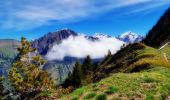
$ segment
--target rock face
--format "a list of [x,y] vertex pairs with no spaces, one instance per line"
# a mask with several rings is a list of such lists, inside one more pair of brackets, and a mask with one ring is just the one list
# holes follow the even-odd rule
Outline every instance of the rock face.
[[77,32],[76,34],[74,31],[67,29],[63,29],[65,30],[61,30],[56,32],[51,32],[36,40],[32,42],[32,47],[37,49],[40,54],[42,55],[46,55],[49,49],[55,44],[59,44],[63,39],[67,39],[68,37],[72,35],[73,36],[77,36]]
[[153,47],[158,48],[162,45],[165,44],[165,43],[170,41],[170,7],[160,19],[155,26],[151,29],[146,37],[143,41],[144,43],[148,45]]
[[126,32],[116,38],[124,42],[129,43],[134,43],[142,41],[143,38],[144,37],[133,32],[129,31],[130,32]]

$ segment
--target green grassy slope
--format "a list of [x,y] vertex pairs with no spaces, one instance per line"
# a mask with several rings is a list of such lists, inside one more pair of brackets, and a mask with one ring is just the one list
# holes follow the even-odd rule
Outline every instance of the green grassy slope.
[[[84,99],[89,100],[123,100],[121,99],[127,100],[131,99],[150,100],[165,100],[170,97],[170,63],[165,60],[164,53],[168,54],[170,49],[170,47],[169,46],[161,50],[162,51],[147,46],[143,44],[132,44],[121,50],[110,58],[106,59],[100,66],[100,67],[96,72],[96,73],[93,77],[94,79],[98,78],[96,82],[96,83],[91,84],[77,89],[70,94],[66,95],[64,95],[61,99],[65,100],[69,99],[80,100]],[[99,99],[99,98],[103,98],[104,99]]]
[[128,72],[126,73],[133,72],[139,72],[139,71],[152,68],[154,66],[160,66],[169,67],[170,65],[170,63],[169,63],[165,60],[164,53],[158,50],[151,47],[149,47],[143,44],[137,43],[139,44],[135,44],[129,45],[126,47],[122,49],[117,53],[110,58],[107,59],[103,62],[102,63],[96,71],[96,72],[93,77],[96,82],[102,78],[107,77],[107,76],[109,73],[118,72]]
[[169,61],[170,61],[170,44],[169,44],[160,50],[162,53],[166,53],[166,55]]
[[104,94],[105,97],[106,95],[107,100],[118,100],[122,99],[126,100],[133,99],[137,99],[144,100],[142,99],[151,100],[164,100],[170,96],[170,68],[160,67],[161,66],[154,68],[147,71],[140,72],[136,73],[130,73],[132,74],[126,73],[121,73],[111,74],[110,77],[103,79],[99,82],[85,86],[75,90],[74,92],[68,95],[64,96],[61,99],[65,100],[70,99],[78,100],[81,99],[85,99],[90,100],[88,99],[94,100],[98,100],[97,97],[102,94]]

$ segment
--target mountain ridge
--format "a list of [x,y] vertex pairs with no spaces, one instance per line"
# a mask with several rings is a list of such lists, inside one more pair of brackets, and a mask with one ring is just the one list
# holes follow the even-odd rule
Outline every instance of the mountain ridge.
[[61,30],[56,32],[50,32],[42,37],[33,41],[32,43],[32,47],[37,49],[40,54],[42,55],[46,55],[48,51],[54,44],[54,43],[58,43],[62,41],[62,40],[67,38],[71,35],[73,36],[77,36],[77,32],[76,34],[74,31],[67,29],[63,29],[65,30]]
[[117,37],[118,39],[127,43],[136,43],[141,41],[145,38],[144,37],[135,33],[131,31],[129,31],[124,33],[123,33]]

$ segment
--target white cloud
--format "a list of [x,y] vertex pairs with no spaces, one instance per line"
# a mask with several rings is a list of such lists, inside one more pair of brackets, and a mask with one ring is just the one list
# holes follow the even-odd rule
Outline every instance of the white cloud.
[[[118,8],[122,8],[127,6],[131,6],[139,4],[146,3],[146,5],[142,7],[135,6],[135,10],[129,11],[134,13],[137,12],[149,10],[146,8],[152,9],[156,7],[160,7],[160,4],[164,5],[168,3],[170,1],[168,0],[10,0],[8,1],[1,1],[0,10],[0,18],[4,20],[0,20],[0,27],[7,28],[7,29],[11,28],[16,29],[20,29],[18,30],[33,28],[48,24],[52,24],[49,21],[54,20],[58,22],[68,22],[77,21],[89,18],[90,17],[94,17],[114,10]],[[151,4],[155,5],[153,7],[149,7],[153,5]],[[119,12],[122,13],[124,12]]]
[[145,5],[144,4],[142,8],[134,9],[128,12],[127,14],[139,13],[143,12],[141,13],[147,13],[145,14],[152,12],[153,10],[157,10],[153,8],[158,8],[167,4],[168,4],[169,1],[168,0],[164,0],[161,2],[158,0],[155,1],[155,3],[151,0],[153,2]]
[[92,59],[103,58],[108,52],[109,49],[113,54],[117,52],[116,51],[120,49],[120,48],[123,43],[123,42],[115,38],[109,38],[103,37],[98,41],[91,41],[87,39],[83,36],[78,36],[74,37],[70,36],[68,39],[64,40],[61,44],[57,45],[54,45],[52,49],[50,50],[46,56],[48,60],[62,60],[67,56],[79,58],[83,58],[87,56],[88,55],[90,55]]

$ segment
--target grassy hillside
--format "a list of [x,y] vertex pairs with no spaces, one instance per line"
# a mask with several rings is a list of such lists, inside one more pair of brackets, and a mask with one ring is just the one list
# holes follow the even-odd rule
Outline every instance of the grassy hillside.
[[170,61],[170,44],[169,44],[160,50],[161,52],[166,54],[168,60]]
[[127,72],[125,73],[132,72],[139,72],[139,71],[152,68],[154,66],[160,66],[169,67],[170,65],[170,63],[166,61],[166,58],[164,57],[164,53],[160,51],[157,49],[152,48],[140,43],[135,43],[137,44],[131,44],[124,48],[119,51],[116,54],[102,62],[102,63],[96,71],[96,72],[94,76],[93,75],[94,81],[98,81],[103,78],[106,77],[109,73],[118,72]]
[[82,100],[82,99],[89,100],[123,100],[135,99],[156,100],[166,100],[168,97],[170,100],[170,64],[166,59],[164,55],[165,53],[169,56],[170,48],[169,46],[160,50],[149,47],[143,44],[139,43],[140,44],[132,44],[122,49],[116,54],[109,58],[105,59],[99,67],[93,77],[96,83],[91,84],[77,89],[70,94],[66,95],[64,95],[61,99],[67,100],[65,99]]
[[140,72],[136,73],[130,73],[132,74],[126,73],[121,73],[111,74],[110,77],[103,79],[99,82],[85,86],[75,90],[74,92],[66,96],[64,96],[60,99],[68,100],[67,99],[77,100],[81,99],[90,100],[106,100],[106,99],[99,99],[100,98],[107,98],[107,99],[108,100],[120,100],[125,99],[123,100],[136,99],[144,100],[142,99],[149,100],[164,100],[168,98],[169,95],[170,97],[170,69],[168,68],[158,66],[154,68],[147,71]]

